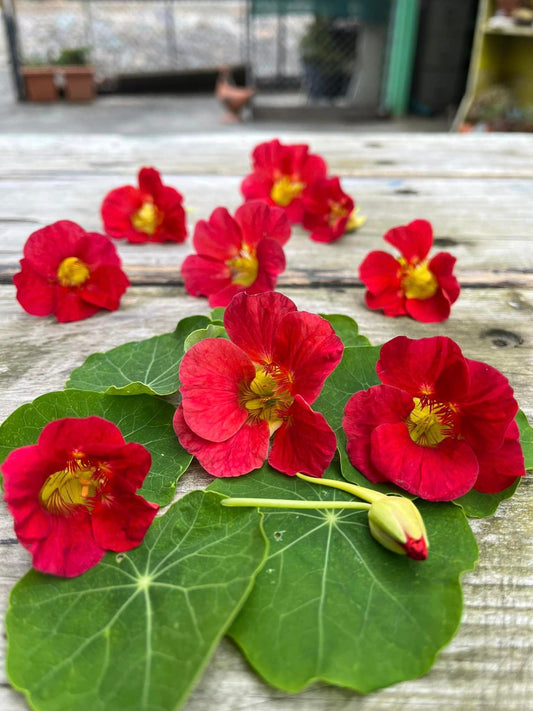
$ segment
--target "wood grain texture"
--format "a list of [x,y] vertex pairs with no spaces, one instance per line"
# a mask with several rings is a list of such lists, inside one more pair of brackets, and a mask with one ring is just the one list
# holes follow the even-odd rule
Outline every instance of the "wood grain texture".
[[[415,337],[443,334],[455,339],[468,357],[485,361],[506,373],[527,416],[533,417],[533,245],[531,241],[533,148],[530,136],[358,136],[315,133],[285,137],[293,142],[306,141],[326,156],[333,170],[349,177],[342,183],[355,195],[369,219],[363,230],[332,245],[314,244],[298,229],[287,246],[288,269],[279,283],[301,310],[351,315],[374,344],[400,334]],[[182,191],[195,211],[189,215],[191,225],[221,203],[233,210],[239,203],[239,178],[248,168],[248,149],[269,137],[256,133],[138,139],[113,136],[66,137],[64,142],[57,136],[1,137],[0,214],[0,419],[44,392],[61,389],[71,370],[93,352],[172,330],[181,317],[209,311],[206,302],[185,295],[178,268],[190,245],[117,245],[133,283],[117,313],[101,313],[83,322],[68,324],[28,316],[18,305],[9,277],[16,269],[24,241],[31,231],[58,218],[75,219],[88,229],[99,230],[98,206],[107,189],[132,181],[140,164],[154,165],[168,173],[168,181]],[[465,615],[459,632],[427,676],[364,696],[318,684],[293,697],[263,685],[229,641],[222,644],[188,703],[185,711],[266,709],[273,711],[525,711],[532,708],[531,567],[533,562],[531,484],[525,480],[512,500],[503,503],[495,517],[471,523],[481,548],[478,569],[464,578]],[[441,247],[456,254],[463,290],[448,322],[434,325],[421,324],[406,318],[390,319],[366,310],[356,268],[368,250],[382,248],[380,237],[386,229],[418,217],[431,218]],[[0,616],[5,612],[10,588],[29,566],[29,557],[16,541],[4,504],[0,510]],[[2,665],[0,676],[0,710],[25,711],[28,707],[23,697],[9,688]],[[180,481],[179,495],[210,481],[197,465]],[[0,639],[0,658],[5,656],[5,639]]]
[[[40,177],[63,171],[73,176],[84,172],[117,173],[135,170],[142,165],[156,165],[162,172],[242,176],[249,170],[251,150],[260,142],[271,140],[273,136],[260,130],[241,131],[237,128],[209,134],[157,135],[141,137],[112,134],[41,135],[11,134],[0,138],[3,171],[15,176],[29,175]],[[533,177],[533,147],[530,135],[480,134],[468,135],[428,134],[359,134],[352,132],[281,131],[277,136],[283,143],[308,143],[313,151],[325,156],[332,172],[344,176],[400,176],[451,177],[456,176],[479,177]]]

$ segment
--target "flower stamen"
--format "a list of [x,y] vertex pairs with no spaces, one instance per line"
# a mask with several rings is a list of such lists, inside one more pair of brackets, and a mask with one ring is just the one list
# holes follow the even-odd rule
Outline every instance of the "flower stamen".
[[401,276],[402,288],[406,298],[424,300],[432,297],[438,291],[438,282],[434,274],[430,271],[427,260],[414,263],[409,263],[403,258],[399,258],[402,272]]
[[425,447],[435,447],[446,438],[455,436],[455,408],[447,404],[425,400],[423,401],[418,398],[413,398],[414,406],[406,423],[411,439],[416,443]]
[[231,259],[226,262],[231,271],[231,277],[232,283],[246,287],[250,286],[256,280],[258,271],[258,261],[256,255],[255,249],[243,243],[237,256]]
[[90,512],[94,506],[95,500],[104,486],[107,480],[105,476],[98,465],[94,465],[86,460],[74,459],[68,461],[65,469],[55,472],[46,479],[39,493],[39,502],[49,513],[67,516],[72,515],[79,506],[85,506]]
[[154,235],[163,218],[162,214],[154,204],[152,201],[147,201],[142,204],[141,208],[134,213],[131,218],[131,223],[136,230],[152,236]]
[[76,257],[66,257],[60,264],[58,268],[57,275],[58,283],[64,287],[74,287],[82,285],[90,276],[90,271],[87,265],[81,260]]
[[249,413],[249,417],[252,421],[265,420],[272,426],[280,423],[284,418],[284,414],[293,402],[293,398],[290,393],[286,379],[281,377],[281,373],[275,371],[276,366],[269,366],[257,368],[254,380],[248,385],[243,388],[240,397],[241,406],[245,407]]
[[300,196],[305,187],[304,183],[297,181],[292,181],[289,176],[284,175],[272,185],[270,196],[274,203],[283,207],[287,206],[296,198]]

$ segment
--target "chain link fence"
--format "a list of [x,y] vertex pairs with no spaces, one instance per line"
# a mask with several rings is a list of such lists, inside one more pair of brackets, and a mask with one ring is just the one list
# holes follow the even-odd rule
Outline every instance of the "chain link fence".
[[[295,5],[287,2],[281,12],[278,0],[265,12],[257,11],[256,0],[14,0],[18,32],[20,61],[27,64],[53,62],[64,48],[85,47],[90,49],[90,58],[100,82],[108,81],[111,88],[116,77],[151,75],[158,73],[183,73],[205,70],[213,71],[222,64],[247,68],[249,82],[259,87],[258,101],[269,91],[293,93],[298,103],[343,101],[349,103],[357,95],[364,96],[367,104],[377,104],[385,52],[387,23],[386,12],[382,11],[379,21],[360,10],[358,16],[338,16],[315,12],[311,0]],[[368,92],[360,83],[362,69],[367,82]],[[364,9],[365,3],[359,0],[357,6]],[[385,7],[387,0],[378,0]]]
[[246,57],[246,2],[241,0],[95,0],[15,0],[20,59],[24,63],[53,62],[64,48],[81,47],[90,48],[90,57],[99,78],[128,74],[211,69],[221,64],[243,64]]

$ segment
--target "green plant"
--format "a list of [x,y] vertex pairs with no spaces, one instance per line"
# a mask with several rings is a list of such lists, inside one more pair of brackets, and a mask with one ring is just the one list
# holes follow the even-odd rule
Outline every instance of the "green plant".
[[334,74],[340,72],[349,73],[355,58],[355,43],[353,35],[353,28],[348,29],[342,26],[342,20],[317,15],[307,29],[300,42],[300,54],[303,62],[319,67],[322,71],[328,74]]
[[88,47],[75,47],[73,48],[63,48],[60,53],[58,58],[54,63],[59,66],[72,65],[80,66],[89,64],[88,56],[90,51]]

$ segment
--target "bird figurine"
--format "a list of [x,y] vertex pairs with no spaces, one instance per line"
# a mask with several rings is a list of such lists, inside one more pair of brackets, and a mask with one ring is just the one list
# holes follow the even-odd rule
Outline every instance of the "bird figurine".
[[243,109],[250,101],[257,91],[255,87],[239,87],[235,86],[230,66],[224,64],[220,69],[215,88],[215,96],[221,102],[228,112],[223,119],[226,123],[239,123],[242,119],[241,113]]

